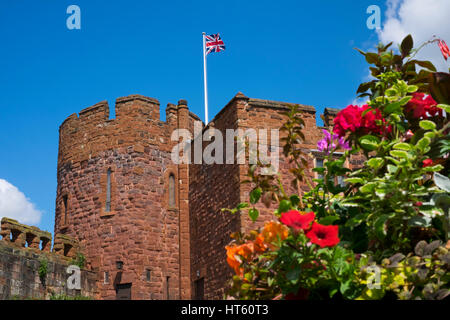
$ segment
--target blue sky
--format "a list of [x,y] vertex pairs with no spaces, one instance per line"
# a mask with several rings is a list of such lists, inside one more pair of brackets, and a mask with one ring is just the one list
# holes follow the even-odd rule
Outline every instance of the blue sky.
[[[362,56],[352,48],[357,47],[367,49],[378,42],[378,33],[366,27],[367,7],[373,4],[379,5],[383,14],[386,9],[386,1],[281,1],[165,1],[117,0],[113,1],[53,0],[3,0],[0,4],[0,177],[20,190],[43,216],[36,225],[52,232],[56,192],[56,174],[59,126],[67,116],[105,99],[112,107],[116,98],[136,93],[156,98],[160,101],[163,115],[167,102],[175,103],[180,99],[187,99],[191,111],[203,118],[202,31],[213,33],[219,32],[227,47],[225,52],[208,55],[210,119],[239,91],[250,97],[301,103],[315,106],[320,114],[325,107],[345,107],[353,101],[358,84],[368,75],[367,67]],[[81,30],[68,30],[66,26],[67,6],[75,4],[81,8]]]

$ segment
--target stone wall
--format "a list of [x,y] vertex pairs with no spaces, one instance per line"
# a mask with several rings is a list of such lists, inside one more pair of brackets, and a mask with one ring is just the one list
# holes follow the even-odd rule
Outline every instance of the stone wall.
[[[86,270],[81,270],[81,290],[68,289],[67,280],[71,274],[66,271],[79,249],[75,241],[69,237],[61,235],[56,235],[54,247],[51,251],[51,244],[52,238],[50,233],[19,223],[13,219],[3,218],[1,222],[0,259],[0,299],[48,299],[56,295],[63,295],[71,297],[81,296],[93,298],[97,298],[97,283],[98,277],[96,273]],[[39,275],[39,270],[42,264],[47,264],[47,273]]]
[[[190,195],[189,200],[191,219],[191,275],[193,283],[193,295],[196,288],[196,281],[201,281],[205,299],[221,299],[232,276],[232,270],[226,263],[226,255],[225,246],[231,241],[230,234],[237,231],[244,232],[262,227],[265,221],[274,220],[273,212],[276,206],[267,208],[261,204],[256,205],[260,212],[258,219],[254,224],[246,214],[236,215],[221,211],[222,208],[234,208],[239,202],[249,202],[249,193],[253,187],[251,184],[242,184],[241,182],[248,179],[248,152],[245,165],[215,164],[190,165]],[[279,129],[287,119],[286,113],[293,104],[266,100],[248,98],[239,92],[216,116],[208,126],[221,130],[223,137],[227,136],[225,129],[265,129],[268,133],[268,143],[270,144],[270,129]],[[313,106],[298,105],[305,123],[304,129],[305,141],[299,146],[305,153],[309,167],[306,171],[307,178],[312,183],[312,179],[317,178],[315,174],[311,169],[315,167],[317,158],[321,158],[325,155],[317,150],[317,142],[323,138],[322,127],[317,126],[316,111]],[[291,183],[293,176],[288,172],[292,165],[282,155],[282,143],[279,150],[280,158],[280,171],[284,188],[288,194],[299,194],[308,190],[308,184],[302,183],[299,189],[294,188]],[[323,119],[326,127],[333,125],[333,120],[338,110],[326,108]],[[346,166],[350,167],[359,163],[350,161]],[[284,136],[281,131],[279,137],[281,140]]]
[[[88,259],[88,267],[103,276],[99,283],[101,299],[116,299],[116,285],[131,285],[131,299],[177,299],[190,297],[189,213],[187,203],[189,183],[187,167],[173,165],[170,154],[175,143],[170,140],[174,129],[191,127],[194,120],[199,118],[189,113],[186,100],[180,100],[177,106],[170,104],[166,108],[167,122],[160,121],[159,102],[155,99],[137,95],[116,99],[116,119],[109,119],[109,107],[107,102],[101,102],[69,117],[60,127],[55,228],[55,233],[63,233],[78,239],[85,249]],[[175,177],[176,205],[168,205],[168,179],[171,174]],[[106,207],[108,171],[110,171],[110,209]],[[117,268],[119,262],[123,268]]]
[[[253,186],[240,184],[246,177],[249,166],[235,164],[173,164],[170,152],[179,141],[171,141],[173,130],[182,128],[194,133],[194,122],[200,119],[189,111],[186,100],[167,105],[165,123],[159,119],[159,102],[155,99],[137,95],[116,99],[116,119],[110,119],[108,102],[101,102],[67,118],[60,127],[55,222],[55,234],[65,234],[78,240],[86,253],[88,269],[98,273],[99,299],[116,299],[118,285],[131,285],[131,299],[189,299],[195,297],[196,288],[201,285],[204,299],[221,299],[225,290],[226,282],[231,276],[231,269],[227,266],[224,247],[230,242],[230,232],[245,231],[262,226],[264,221],[273,219],[273,208],[258,207],[262,213],[255,224],[245,215],[230,215],[220,209],[235,207],[239,202],[248,201],[248,194]],[[222,131],[224,138],[226,129],[279,129],[287,118],[284,114],[292,104],[251,98],[239,93],[224,107],[208,125]],[[308,165],[312,169],[322,154],[316,150],[317,141],[323,137],[322,128],[316,125],[316,109],[311,106],[299,105],[303,112],[305,141],[300,147],[307,153]],[[299,191],[291,186],[290,164],[283,158],[280,148],[280,169],[287,192],[291,194],[307,191],[307,184],[302,184]],[[325,126],[331,125],[338,110],[327,108],[324,114]],[[169,201],[169,181],[175,180],[173,201]],[[356,158],[345,164],[350,168],[361,161]],[[311,170],[307,170],[308,180],[317,177]],[[110,190],[110,207],[106,205]]]

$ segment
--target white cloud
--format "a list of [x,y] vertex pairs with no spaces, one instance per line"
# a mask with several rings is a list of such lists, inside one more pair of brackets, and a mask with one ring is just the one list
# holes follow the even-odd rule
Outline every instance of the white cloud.
[[[392,41],[396,44],[400,43],[406,35],[410,34],[413,36],[415,47],[430,39],[435,35],[450,44],[450,21],[449,17],[450,9],[450,0],[387,0],[387,11],[386,11],[382,29],[378,31],[378,36],[380,41],[385,44]],[[445,61],[436,43],[428,45],[421,50],[416,57],[421,60],[431,60],[439,71],[447,71],[450,66],[449,62]]]
[[4,179],[0,179],[0,218],[5,217],[11,218],[17,220],[22,223],[31,225],[35,225],[39,223],[42,215],[41,211],[37,210],[34,204],[16,187]]

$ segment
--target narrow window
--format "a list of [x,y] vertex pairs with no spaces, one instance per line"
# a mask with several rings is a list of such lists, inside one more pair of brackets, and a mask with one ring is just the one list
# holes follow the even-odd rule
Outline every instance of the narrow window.
[[64,225],[67,225],[68,221],[68,197],[69,196],[65,195],[63,197],[63,203],[64,209],[63,207],[64,213]]
[[346,184],[344,180],[344,176],[337,176],[337,184],[341,187],[345,187]]
[[169,179],[169,207],[175,207],[175,176],[172,174],[170,174]]
[[150,282],[151,277],[151,273],[150,269],[147,269],[146,272],[146,281],[149,282]]
[[204,278],[202,278],[195,281],[195,300],[204,300]]
[[107,174],[107,182],[106,199],[106,206],[105,210],[106,212],[110,212],[111,210],[111,169],[108,169]]
[[[324,165],[324,159],[322,158],[316,158],[316,168],[322,168]],[[318,173],[317,176],[318,179],[322,179],[325,177],[322,174]]]
[[104,284],[108,284],[109,282],[109,272],[104,272]]

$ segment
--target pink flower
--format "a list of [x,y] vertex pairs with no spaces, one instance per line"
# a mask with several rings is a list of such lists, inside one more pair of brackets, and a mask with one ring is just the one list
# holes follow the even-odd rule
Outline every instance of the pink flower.
[[318,141],[317,146],[319,151],[325,152],[329,154],[334,150],[339,147],[345,150],[350,150],[349,143],[345,141],[345,139],[336,134],[332,134],[326,130],[323,130],[324,136],[325,136],[322,140]]
[[438,45],[445,60],[450,56],[450,51],[447,45],[444,40],[440,39],[439,38]]

